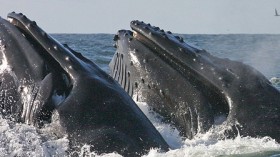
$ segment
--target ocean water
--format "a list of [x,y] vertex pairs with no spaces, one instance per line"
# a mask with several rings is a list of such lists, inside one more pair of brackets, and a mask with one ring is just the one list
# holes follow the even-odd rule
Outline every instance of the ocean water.
[[[144,102],[138,102],[137,104],[152,122],[168,143],[172,148],[169,152],[162,153],[155,149],[151,149],[145,156],[149,157],[168,156],[179,157],[183,156],[198,157],[203,156],[208,157],[213,156],[226,157],[251,157],[260,156],[258,157],[268,156],[273,157],[280,156],[280,144],[268,137],[259,138],[243,137],[239,136],[234,139],[230,139],[218,140],[219,132],[219,127],[215,126],[206,133],[197,135],[191,140],[185,139],[179,135],[178,131],[174,127],[162,122],[160,116],[149,110],[149,105]],[[182,35],[187,42],[204,49],[216,56],[241,61],[254,67],[264,74],[272,83],[276,88],[280,90],[280,35]],[[60,131],[56,113],[54,114],[52,123],[41,129],[36,128],[28,125],[15,123],[0,117],[0,156],[68,156],[69,142],[66,135]],[[54,34],[52,36],[62,43],[65,43],[75,50],[78,51],[101,67],[105,71],[109,72],[108,65],[115,51],[113,39],[113,34]],[[121,156],[115,153],[97,155],[93,152],[89,152],[89,146],[85,145],[78,154],[81,156],[106,156],[110,157]]]

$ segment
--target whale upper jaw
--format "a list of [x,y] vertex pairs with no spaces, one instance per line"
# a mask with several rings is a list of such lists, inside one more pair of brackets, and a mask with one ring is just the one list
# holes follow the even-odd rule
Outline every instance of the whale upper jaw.
[[[242,136],[264,136],[268,135],[278,140],[278,136],[280,128],[280,93],[262,74],[253,68],[240,62],[216,57],[205,51],[185,42],[182,38],[167,31],[167,32],[157,27],[138,21],[131,21],[132,32],[123,30],[119,31],[115,38],[117,51],[110,64],[111,70],[111,75],[124,87],[123,80],[129,80],[134,84],[136,81],[137,86],[141,85],[141,89],[134,87],[133,91],[128,91],[134,95],[141,92],[142,100],[149,102],[151,106],[168,118],[179,110],[174,105],[174,113],[166,112],[161,112],[168,110],[163,106],[168,106],[170,99],[164,99],[164,96],[160,96],[164,88],[173,81],[169,75],[173,75],[173,71],[177,72],[172,78],[183,77],[185,82],[194,88],[188,87],[194,92],[201,95],[200,100],[208,101],[203,106],[209,109],[209,103],[212,114],[221,114],[226,116],[226,124],[231,125],[239,124],[237,128]],[[172,96],[172,87],[169,86],[169,95],[171,98],[175,97],[179,98],[178,93],[184,93],[184,89],[177,87],[178,92],[174,91]],[[130,74],[125,77],[120,77],[123,73],[121,64],[125,64],[126,72]],[[205,116],[214,119],[209,123],[214,123],[215,116]],[[182,82],[173,82],[174,87]],[[171,74],[164,74],[165,69]],[[181,125],[176,126],[180,128],[185,128]],[[184,102],[191,102],[185,98]],[[188,137],[193,137],[188,134],[184,135]],[[163,80],[160,84],[158,80]],[[142,83],[141,79],[146,81]],[[238,131],[234,130],[236,135]],[[166,91],[165,95],[168,95]],[[144,93],[149,93],[150,95]],[[174,119],[177,120],[181,118]]]

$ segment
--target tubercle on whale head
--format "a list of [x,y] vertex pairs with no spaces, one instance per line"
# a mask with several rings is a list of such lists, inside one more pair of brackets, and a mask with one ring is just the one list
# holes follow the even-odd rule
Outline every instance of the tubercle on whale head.
[[41,45],[43,49],[45,49],[48,54],[46,55],[49,55],[57,61],[60,65],[69,75],[72,80],[76,80],[74,78],[78,76],[82,73],[87,73],[90,69],[85,68],[87,67],[91,68],[91,66],[86,66],[85,67],[86,63],[80,60],[75,54],[71,53],[69,49],[66,48],[40,28],[35,21],[32,21],[29,19],[24,15],[20,13],[18,14],[14,12],[8,14],[8,19],[10,23],[11,23],[20,29],[26,36],[30,36],[36,40],[35,42],[36,42],[40,43],[36,45]]
[[[150,36],[148,35],[153,36],[151,35],[161,36],[163,38],[169,39],[176,43],[181,44],[179,43],[184,43],[184,45],[189,44],[190,43],[186,43],[182,37],[178,35],[173,34],[171,31],[165,31],[165,30],[160,28],[156,26],[153,26],[150,24],[149,23],[147,24],[142,21],[134,20],[135,21],[131,21],[130,25],[133,31],[134,30],[135,32],[142,33],[140,34],[144,35],[151,40],[154,40],[148,37]],[[193,45],[189,45],[189,46],[194,48],[195,49],[201,50],[201,49],[197,47],[193,47]]]
[[[152,50],[160,56],[170,64],[177,64],[173,66],[179,66],[183,73],[193,73],[195,79],[199,79],[203,82],[209,82],[209,84],[213,84],[218,90],[222,91],[222,87],[223,81],[219,75],[223,75],[224,70],[219,68],[220,67],[216,65],[207,57],[211,56],[208,52],[204,50],[185,42],[183,38],[177,35],[173,35],[170,31],[166,31],[166,32],[158,27],[152,26],[143,22],[136,21],[132,21],[130,25],[133,31],[133,37],[141,42]],[[213,68],[217,74],[212,74]],[[209,76],[214,80],[207,79]],[[228,75],[230,80],[232,76]],[[208,73],[204,71],[210,71]]]
[[[140,34],[143,36],[144,36],[150,40],[158,44],[157,41],[161,39],[162,40],[166,39],[167,40],[170,42],[171,42],[179,48],[184,49],[186,49],[185,51],[191,53],[191,52],[193,53],[198,52],[203,50],[190,44],[185,42],[183,38],[181,36],[175,35],[170,31],[164,31],[164,30],[159,28],[159,27],[149,25],[151,24],[146,24],[143,22],[142,22],[135,20],[136,21],[131,21],[130,25],[135,34],[135,37]],[[187,49],[185,48],[187,47]]]
[[120,30],[114,35],[113,40],[115,43],[112,45],[116,48],[118,48],[118,40],[120,40],[123,38],[121,36],[127,37],[129,42],[132,40],[133,40],[133,32],[127,30],[121,29],[123,30]]

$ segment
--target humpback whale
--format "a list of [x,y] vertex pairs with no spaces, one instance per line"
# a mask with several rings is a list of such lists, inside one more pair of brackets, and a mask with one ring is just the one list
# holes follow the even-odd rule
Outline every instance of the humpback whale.
[[181,135],[191,139],[197,134],[206,132],[214,125],[219,124],[227,128],[224,133],[226,137],[235,137],[236,135],[258,137],[269,136],[280,142],[280,93],[262,74],[252,67],[241,62],[216,57],[204,50],[191,45],[184,41],[182,37],[174,35],[170,32],[140,21],[132,21],[130,25],[133,31],[121,30],[114,36],[116,51],[109,65],[111,70],[110,74],[127,92],[136,101],[145,101],[154,110],[164,117],[165,120],[173,124],[180,131]]
[[155,128],[130,97],[120,86],[116,81],[92,62],[67,46],[61,44],[40,28],[35,22],[28,19],[24,14],[11,12],[8,16],[8,20],[0,18],[0,56],[1,60],[0,71],[0,94],[1,114],[6,118],[40,127],[49,120],[54,111],[57,111],[61,125],[68,134],[70,145],[73,150],[79,149],[82,145],[87,144],[91,146],[91,150],[101,154],[104,153],[116,152],[125,156],[140,156],[147,152],[152,148],[160,148],[167,151],[169,147]]

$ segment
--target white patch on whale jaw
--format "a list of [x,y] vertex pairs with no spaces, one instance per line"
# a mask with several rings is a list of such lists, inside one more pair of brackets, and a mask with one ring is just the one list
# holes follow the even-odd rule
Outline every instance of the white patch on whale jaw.
[[2,44],[2,40],[0,40],[0,53],[1,53],[0,57],[3,57],[1,58],[0,59],[0,74],[4,73],[4,71],[10,71],[10,67],[8,65],[7,59],[5,53],[5,45]]
[[[7,73],[13,77],[14,83],[18,85],[19,89],[17,89],[17,92],[20,93],[20,100],[15,100],[15,97],[11,96],[7,97],[9,98],[4,98],[12,104],[16,104],[16,101],[21,101],[22,105],[22,111],[20,117],[26,124],[32,124],[35,122],[30,120],[34,117],[34,114],[38,108],[39,102],[34,101],[34,95],[36,95],[38,91],[38,86],[36,89],[36,85],[35,85],[33,80],[30,80],[26,78],[21,78],[23,79],[19,80],[18,79],[12,70],[12,69],[9,65],[5,53],[7,53],[5,49],[6,46],[2,44],[2,40],[0,40],[0,54],[1,52],[0,59],[0,75],[3,74]],[[32,84],[30,85],[24,85],[26,84]],[[15,87],[10,87],[13,88],[17,88]],[[7,109],[2,109],[5,110]]]
[[140,66],[140,62],[136,56],[135,53],[135,51],[130,51],[129,53],[131,57],[132,63],[133,61],[134,66],[139,67]]
[[37,95],[38,93],[39,87],[38,87],[34,84],[35,85],[25,86],[20,87],[21,89],[21,100],[23,104],[22,112],[21,117],[22,120],[27,124],[34,124],[35,122],[35,118],[36,114],[40,108],[39,106],[41,102],[40,103],[37,99],[36,101],[35,98],[41,95]]

